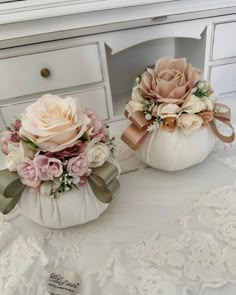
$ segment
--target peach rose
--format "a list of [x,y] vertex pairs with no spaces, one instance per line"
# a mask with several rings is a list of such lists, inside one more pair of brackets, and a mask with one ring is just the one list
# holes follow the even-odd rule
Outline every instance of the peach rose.
[[177,129],[177,122],[176,118],[172,117],[166,117],[163,122],[163,125],[162,125],[165,130],[172,133]]
[[37,145],[42,150],[53,152],[62,150],[69,146],[73,145],[85,132],[90,121],[79,105],[75,103],[74,99],[69,97],[64,99],[57,96],[47,94],[43,96],[34,103],[27,107],[22,118],[22,126],[20,129],[20,135],[29,139]]
[[178,128],[179,126],[183,132],[188,135],[192,133],[195,130],[201,127],[203,122],[203,119],[199,116],[195,114],[182,114],[177,120],[178,124]]
[[213,112],[209,111],[204,111],[206,112],[201,112],[197,114],[197,115],[201,117],[203,121],[202,126],[204,127],[208,127],[209,123],[209,122],[213,120]]
[[185,58],[176,59],[170,58],[163,58],[158,60],[156,64],[154,70],[149,68],[143,73],[141,83],[141,90],[143,98],[152,98],[157,101],[166,103],[171,104],[176,104],[181,105],[185,100],[191,92],[192,89],[200,79],[201,71],[195,68],[193,68],[191,64],[188,64]]

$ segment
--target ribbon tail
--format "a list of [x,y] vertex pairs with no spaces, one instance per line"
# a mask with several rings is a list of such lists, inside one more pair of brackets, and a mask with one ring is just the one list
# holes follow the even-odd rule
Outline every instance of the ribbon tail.
[[124,141],[131,149],[136,150],[141,146],[145,139],[148,134],[147,128],[141,130],[137,128],[134,124],[132,124],[128,127],[127,127],[121,136],[122,141]]
[[118,179],[115,178],[108,186],[108,189],[112,192],[112,196],[114,196],[119,192],[120,188],[120,184],[118,180]]
[[98,199],[99,200],[104,203],[108,203],[112,201],[113,196],[117,193],[120,187],[117,177],[119,173],[118,169],[113,164],[109,162],[105,162],[103,166],[93,169],[92,173],[89,177],[88,180],[89,184],[95,195]]
[[232,134],[228,136],[226,136],[220,133],[215,123],[215,120],[218,118],[215,118],[215,119],[209,122],[209,124],[214,134],[222,141],[226,143],[230,143],[234,141],[235,137],[235,135],[233,127],[229,121],[217,119],[220,121],[230,127],[232,131]]
[[7,170],[1,170],[0,173],[0,211],[4,213],[2,214],[6,214],[8,213],[14,208],[16,204],[19,200],[22,193],[25,187],[20,180],[16,172],[11,172],[6,169]]
[[88,179],[88,181],[92,190],[99,201],[104,202],[102,203],[107,203],[111,202],[112,198],[112,193],[105,185],[105,184],[101,178],[95,175],[91,175]]
[[11,212],[14,208],[19,200],[21,196],[21,193],[19,194],[13,198],[11,200],[8,204],[6,204],[2,211],[3,214],[7,214]]

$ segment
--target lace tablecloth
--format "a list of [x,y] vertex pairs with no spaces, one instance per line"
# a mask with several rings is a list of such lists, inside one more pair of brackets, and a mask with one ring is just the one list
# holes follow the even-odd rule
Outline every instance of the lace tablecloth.
[[47,295],[46,282],[49,267],[56,267],[77,272],[81,280],[80,295],[178,295],[205,294],[236,295],[236,164],[235,145],[226,148],[218,142],[215,152],[203,163],[179,172],[165,172],[147,168],[138,161],[131,152],[127,150],[118,141],[118,157],[125,156],[122,166],[124,173],[130,168],[139,170],[121,175],[121,191],[105,213],[97,220],[88,224],[63,230],[50,230],[41,227],[14,212],[9,216],[0,215],[0,295]]

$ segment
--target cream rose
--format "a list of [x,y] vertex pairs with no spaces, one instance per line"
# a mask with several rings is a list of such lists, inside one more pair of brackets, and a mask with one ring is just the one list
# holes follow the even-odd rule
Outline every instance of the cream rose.
[[207,109],[207,106],[205,102],[198,97],[192,94],[193,95],[189,96],[183,104],[181,108],[181,112],[183,112],[191,114],[197,113],[203,111]]
[[204,102],[206,106],[206,110],[209,111],[213,111],[214,107],[214,103],[210,98],[206,98],[204,101]]
[[11,171],[16,171],[17,167],[23,162],[25,155],[23,144],[20,142],[21,143],[17,143],[9,145],[9,152],[7,156],[7,169],[9,169]]
[[161,117],[161,118],[172,117],[177,117],[177,116],[181,109],[178,105],[174,104],[169,104],[163,103],[159,105],[157,109],[157,115]]
[[32,159],[33,159],[34,155],[35,155],[35,151],[32,150],[27,144],[22,141],[18,143],[9,143],[9,152],[7,156],[6,155],[7,163],[7,168],[11,171],[15,171],[17,170],[17,166],[23,162],[25,158]]
[[27,107],[22,118],[22,126],[20,130],[20,135],[28,138],[43,150],[53,152],[62,150],[76,142],[84,133],[87,129],[87,124],[89,123],[89,119],[82,109],[81,106],[75,103],[74,99],[69,97],[64,99],[53,95],[44,95],[34,103]]
[[184,133],[188,135],[192,133],[195,130],[201,127],[203,123],[203,119],[197,115],[195,114],[182,114],[177,120],[178,125]]
[[90,165],[89,166],[94,168],[102,166],[108,159],[110,155],[110,151],[108,147],[103,143],[99,143],[101,142],[94,144],[90,144],[87,148],[85,152],[86,154],[86,156]]
[[178,105],[182,104],[191,92],[192,89],[197,83],[200,79],[201,71],[197,69],[192,67],[192,65],[187,63],[186,59],[182,58],[178,59],[167,58],[163,58],[158,60],[154,69],[148,69],[143,73],[141,83],[141,93],[144,98],[152,98],[157,101],[160,102],[178,104]]
[[144,110],[144,106],[143,104],[144,100],[140,93],[140,89],[138,87],[134,87],[132,91],[131,99],[126,105],[126,111],[127,109],[128,113],[132,113],[138,111],[142,111]]

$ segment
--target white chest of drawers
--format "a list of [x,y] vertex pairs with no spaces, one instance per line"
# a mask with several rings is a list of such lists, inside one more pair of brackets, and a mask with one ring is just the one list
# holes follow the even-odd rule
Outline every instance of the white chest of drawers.
[[[188,61],[201,68],[205,77],[210,80],[214,88],[221,94],[236,93],[236,85],[234,78],[236,71],[236,1],[191,1],[136,1],[117,4],[113,1],[85,1],[79,2],[75,0],[73,5],[65,5],[65,1],[59,1],[61,5],[48,1],[44,16],[41,9],[30,10],[25,0],[22,8],[19,3],[12,11],[6,3],[8,9],[0,9],[0,34],[0,105],[1,111],[0,122],[1,126],[9,122],[21,113],[25,106],[44,93],[53,93],[78,98],[86,105],[96,110],[102,118],[111,122],[123,120],[123,107],[129,96],[135,77],[143,71],[147,65],[155,63],[156,59],[164,56],[187,57]],[[102,12],[99,5],[105,5]],[[63,4],[65,9],[63,15],[62,10]],[[27,14],[27,9],[32,12]]]

